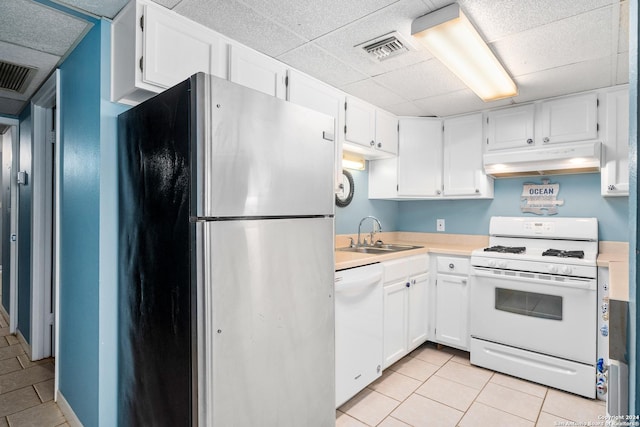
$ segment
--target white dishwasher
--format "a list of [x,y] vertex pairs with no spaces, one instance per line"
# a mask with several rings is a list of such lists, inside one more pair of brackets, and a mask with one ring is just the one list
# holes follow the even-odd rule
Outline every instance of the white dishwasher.
[[383,288],[382,284],[383,268],[380,263],[339,271],[335,275],[335,353],[336,385],[336,409],[381,375],[383,359]]

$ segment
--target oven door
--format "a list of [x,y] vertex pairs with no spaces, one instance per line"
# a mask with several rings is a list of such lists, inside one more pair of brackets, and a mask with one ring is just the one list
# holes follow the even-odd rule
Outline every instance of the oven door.
[[597,319],[596,280],[592,279],[494,269],[481,267],[473,267],[470,278],[471,306],[470,332],[472,337],[579,362],[593,364],[596,356]]

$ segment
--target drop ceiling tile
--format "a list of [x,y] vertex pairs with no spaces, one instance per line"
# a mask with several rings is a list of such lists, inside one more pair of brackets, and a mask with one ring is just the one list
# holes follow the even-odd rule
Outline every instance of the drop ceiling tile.
[[617,66],[615,84],[624,84],[629,83],[629,52],[624,52],[617,55],[617,60],[616,58]]
[[405,102],[400,104],[390,105],[384,108],[389,112],[398,116],[411,116],[409,117],[421,116],[423,115],[421,109],[412,102]]
[[21,101],[0,96],[0,114],[14,116],[18,116],[25,106],[27,101]]
[[105,16],[112,19],[128,2],[130,0],[102,0],[98,1],[94,0],[52,0],[79,10],[85,11],[98,16]]
[[495,108],[512,104],[512,99],[506,99],[489,102],[484,102],[473,92],[469,89],[464,89],[413,101],[420,108],[424,115],[433,115],[443,117]]
[[[429,59],[433,56],[413,38],[410,31],[412,20],[428,12],[429,8],[420,0],[403,0],[384,9],[343,27],[316,40],[318,44],[353,67],[371,76],[377,75],[412,65]],[[360,47],[354,47],[387,34],[396,30],[418,50],[407,52],[383,61],[377,61],[373,59]]]
[[414,100],[434,96],[464,88],[464,84],[439,61],[435,59],[431,59],[411,66],[380,75],[373,78],[375,82],[395,92],[400,96],[408,100]]
[[555,68],[517,77],[517,82],[519,90],[519,95],[513,99],[519,103],[579,92],[613,85],[611,58],[601,58],[596,60],[587,61]]
[[319,0],[311,1],[289,0],[239,0],[257,11],[280,23],[284,26],[310,40],[332,31],[394,3],[399,0],[352,0],[348,1],[338,0]]
[[180,0],[153,0],[154,2],[163,6],[167,8],[172,9],[178,4],[182,1]]
[[336,87],[340,87],[361,80],[366,79],[368,76],[350,67],[325,51],[312,43],[307,43],[282,55],[277,58],[292,67],[313,76],[322,81]]
[[56,10],[28,0],[0,1],[0,40],[17,45],[60,56],[64,55],[67,51],[83,33],[88,24],[87,22],[71,16]]
[[621,1],[620,4],[619,26],[618,37],[618,53],[623,52],[627,52],[629,49],[629,1]]
[[269,56],[275,57],[305,43],[307,40],[297,35],[238,1],[230,0],[184,0],[174,8],[176,12],[192,20],[200,23],[232,39],[244,44]]
[[385,108],[390,105],[398,104],[408,101],[390,90],[383,87],[376,83],[371,79],[367,79],[341,87],[341,89],[350,94],[378,106]]
[[461,8],[489,43],[507,35],[514,34],[590,11],[616,2],[616,0],[520,0],[516,1],[510,0],[460,0]]
[[611,6],[573,17],[565,19],[508,37],[492,44],[493,49],[506,67],[513,76],[518,76],[565,65],[589,60],[610,55],[612,47],[612,29],[610,24],[612,11]]

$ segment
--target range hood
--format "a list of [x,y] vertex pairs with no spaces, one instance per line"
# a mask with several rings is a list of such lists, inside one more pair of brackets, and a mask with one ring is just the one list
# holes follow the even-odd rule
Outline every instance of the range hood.
[[496,151],[484,154],[483,163],[486,174],[496,178],[507,177],[532,176],[600,172],[601,143],[597,141],[566,144],[548,145],[543,147]]

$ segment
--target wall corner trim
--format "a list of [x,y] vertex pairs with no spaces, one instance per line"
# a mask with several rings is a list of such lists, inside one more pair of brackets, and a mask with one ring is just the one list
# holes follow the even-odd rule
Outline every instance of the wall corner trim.
[[68,424],[72,427],[83,427],[83,425],[78,418],[73,410],[60,391],[58,389],[56,396],[56,402],[62,413],[66,419]]

